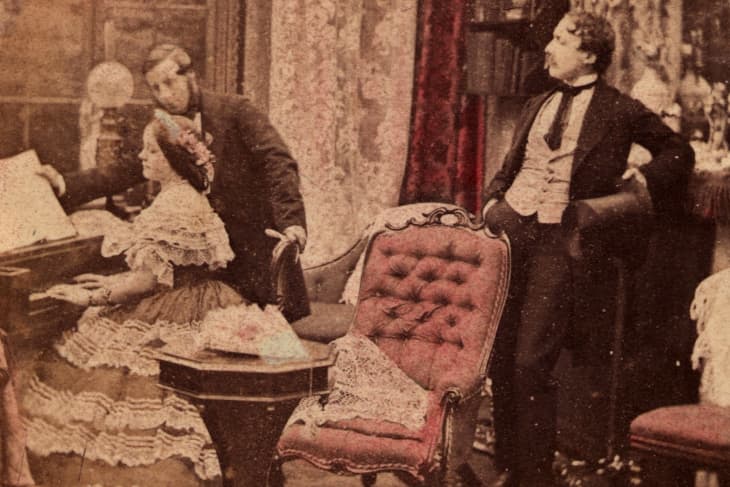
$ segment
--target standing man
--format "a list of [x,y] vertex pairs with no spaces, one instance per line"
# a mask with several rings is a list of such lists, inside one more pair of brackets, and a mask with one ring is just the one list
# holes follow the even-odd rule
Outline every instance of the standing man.
[[[229,283],[245,297],[260,304],[271,303],[275,297],[269,269],[276,240],[265,233],[268,228],[277,232],[282,240],[296,242],[302,251],[307,239],[304,206],[299,188],[298,166],[282,139],[266,117],[241,96],[232,94],[218,94],[200,88],[188,53],[178,46],[164,43],[152,49],[143,67],[146,81],[157,104],[170,113],[187,116],[198,123],[202,130],[213,137],[211,148],[217,159],[215,176],[209,196],[212,205],[224,222],[236,257],[222,272],[221,279]],[[126,165],[121,164],[102,169],[98,168],[62,176],[50,166],[43,166],[41,173],[56,189],[65,208],[69,208],[101,196],[116,193],[144,181],[140,164]],[[289,295],[284,297],[284,314],[291,322],[310,313],[301,267],[289,276]]]
[[[626,185],[651,204],[657,214],[675,211],[681,203],[693,165],[693,152],[687,143],[640,103],[610,87],[601,78],[611,61],[615,43],[614,33],[606,20],[585,12],[571,11],[559,22],[545,51],[548,73],[562,83],[558,88],[529,100],[518,122],[512,146],[501,169],[486,189],[484,217],[491,229],[508,233],[513,249],[513,283],[493,365],[494,419],[496,431],[496,463],[502,471],[497,485],[532,487],[555,486],[552,474],[556,429],[556,384],[551,375],[569,334],[572,305],[572,284],[580,269],[571,262],[567,250],[563,214],[571,201],[613,195]],[[627,157],[632,143],[640,144],[651,152],[653,159],[638,170],[627,171]],[[585,245],[602,245],[597,241]]]

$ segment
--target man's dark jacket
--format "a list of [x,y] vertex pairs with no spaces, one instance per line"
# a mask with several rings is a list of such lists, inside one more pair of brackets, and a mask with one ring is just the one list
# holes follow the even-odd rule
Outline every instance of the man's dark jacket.
[[[241,96],[228,94],[218,94],[201,90],[201,108],[203,129],[214,137],[211,148],[216,157],[215,176],[209,196],[210,202],[225,224],[236,257],[219,276],[240,291],[244,297],[261,304],[273,302],[275,295],[269,270],[273,248],[278,241],[265,235],[264,230],[270,228],[281,231],[294,224],[306,228],[304,205],[300,192],[298,167],[284,142],[266,117]],[[101,196],[115,193],[143,181],[140,162],[120,164],[65,175],[67,190],[61,202],[68,208]],[[289,276],[288,294],[285,298],[285,316],[291,321],[309,314],[309,305],[301,269],[299,265]]]
[[[677,210],[687,185],[694,163],[694,153],[686,141],[666,126],[657,115],[650,111],[639,102],[623,94],[599,80],[586,112],[578,141],[573,163],[569,197],[571,201],[605,196],[619,191],[622,175],[627,168],[628,155],[633,143],[639,144],[651,152],[653,159],[640,169],[646,178],[654,207],[658,213]],[[501,199],[512,184],[523,163],[528,134],[538,112],[552,92],[548,92],[528,100],[518,120],[512,144],[502,166],[485,191],[485,202],[492,198]]]
[[[569,194],[570,201],[596,198],[617,193],[624,183],[621,178],[627,167],[627,160],[632,144],[639,144],[651,152],[652,160],[640,168],[646,179],[653,206],[659,217],[669,218],[681,212],[694,162],[694,154],[688,143],[664,124],[659,117],[640,103],[599,80],[585,114],[574,157]],[[607,259],[589,259],[582,262],[575,262],[573,268],[574,307],[572,339],[583,347],[586,339],[604,341],[596,336],[597,327],[608,333],[610,327],[599,324],[604,318],[610,324],[610,317],[605,316],[606,309],[613,309],[610,303],[614,292],[605,280],[612,272]],[[529,100],[519,117],[511,147],[500,170],[485,190],[483,201],[503,198],[523,165],[528,134],[540,109],[552,92],[548,92]],[[600,231],[582,245],[589,249],[598,249],[597,255],[602,255],[601,248],[615,244],[620,248],[641,254],[646,240],[636,233]],[[626,237],[626,242],[607,241]],[[635,229],[646,233],[650,229]]]

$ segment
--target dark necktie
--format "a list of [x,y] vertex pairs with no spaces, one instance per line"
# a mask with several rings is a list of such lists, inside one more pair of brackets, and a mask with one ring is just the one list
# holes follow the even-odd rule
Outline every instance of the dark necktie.
[[544,139],[550,149],[554,151],[560,148],[562,141],[563,134],[568,122],[568,116],[572,102],[574,97],[582,91],[591,88],[597,83],[595,82],[575,87],[565,84],[561,84],[556,90],[563,93],[556,113],[549,130],[545,135]]

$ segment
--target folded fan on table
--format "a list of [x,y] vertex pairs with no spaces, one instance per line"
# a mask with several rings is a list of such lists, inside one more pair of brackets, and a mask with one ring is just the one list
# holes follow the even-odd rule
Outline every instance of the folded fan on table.
[[209,312],[202,321],[199,334],[196,339],[198,347],[219,351],[255,355],[269,358],[284,359],[306,358],[308,355],[299,339],[279,310],[275,306],[268,305],[263,310],[256,305],[237,305]]

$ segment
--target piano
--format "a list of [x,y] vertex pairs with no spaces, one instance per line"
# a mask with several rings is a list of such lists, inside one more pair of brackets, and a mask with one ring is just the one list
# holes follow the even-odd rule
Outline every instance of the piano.
[[48,345],[60,332],[63,328],[73,326],[83,310],[76,306],[48,298],[31,298],[31,294],[43,291],[56,284],[69,281],[75,275],[89,272],[103,274],[122,271],[125,267],[123,258],[117,257],[109,259],[102,257],[100,251],[103,236],[75,237],[55,241],[36,244],[0,253],[0,328],[8,333],[11,343],[18,347],[31,346],[35,349]]

